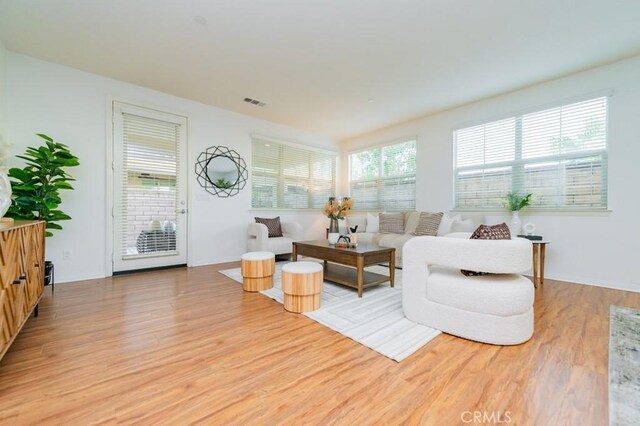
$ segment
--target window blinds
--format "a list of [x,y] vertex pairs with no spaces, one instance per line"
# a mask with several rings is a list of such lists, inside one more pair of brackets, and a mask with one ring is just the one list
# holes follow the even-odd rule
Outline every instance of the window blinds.
[[415,178],[416,166],[416,140],[409,140],[401,143],[375,148],[365,151],[354,153],[349,156],[350,178],[350,195],[354,200],[354,210],[393,211],[411,210],[415,209],[415,202],[416,182]]
[[455,207],[459,209],[488,209],[501,207],[501,199],[510,191],[535,194],[532,207],[544,210],[601,210],[607,208],[607,96],[573,103],[461,129],[454,131],[454,148]]
[[336,194],[336,154],[317,150],[313,150],[259,138],[253,138],[252,145],[252,208],[281,209],[320,209],[328,199]]
[[140,255],[147,255],[160,252],[171,252],[176,250],[176,222],[178,171],[180,125],[123,112],[122,195],[121,211],[122,241],[121,253],[124,258]]

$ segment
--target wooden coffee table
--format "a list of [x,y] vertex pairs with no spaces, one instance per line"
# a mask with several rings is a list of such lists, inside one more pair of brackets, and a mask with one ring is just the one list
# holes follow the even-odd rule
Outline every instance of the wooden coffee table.
[[[313,241],[294,242],[292,249],[292,260],[297,261],[298,255],[316,258],[324,261],[324,279],[339,284],[358,289],[358,296],[362,297],[364,288],[382,284],[388,281],[391,287],[394,287],[395,267],[395,248],[386,248],[371,244],[360,244],[355,248],[338,248],[329,244],[327,240],[317,240]],[[365,266],[389,262],[389,276],[363,270]]]

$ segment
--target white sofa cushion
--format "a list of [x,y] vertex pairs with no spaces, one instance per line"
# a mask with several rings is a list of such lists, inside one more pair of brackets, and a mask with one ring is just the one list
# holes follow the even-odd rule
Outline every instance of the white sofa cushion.
[[524,313],[531,309],[534,299],[534,289],[530,280],[520,275],[514,274],[493,274],[482,276],[464,277],[459,270],[455,269],[431,266],[429,274],[426,297],[434,302],[454,307],[461,310],[501,316],[515,315]]
[[450,231],[451,233],[466,232],[472,233],[477,227],[473,219],[461,219],[453,222]]
[[456,215],[452,216],[444,212],[442,219],[438,228],[437,236],[443,236],[448,234],[452,232],[451,230],[454,222],[461,220],[461,215]]
[[379,216],[376,214],[367,213],[367,219],[366,232],[371,233],[375,233],[379,232]]
[[292,244],[294,241],[294,239],[287,237],[273,237],[268,239],[269,246],[269,250],[277,254],[287,253],[291,253],[292,249]]
[[366,232],[367,222],[367,216],[349,216],[346,220],[347,232],[351,232],[349,228],[353,228],[357,225],[357,229],[356,233],[362,233]]
[[401,254],[402,248],[407,241],[415,237],[410,234],[377,234],[373,239],[373,241],[382,247],[392,248],[396,248],[397,254]]
[[357,233],[357,237],[359,245],[360,244],[372,244],[374,241],[374,236],[378,234],[366,232],[364,233]]

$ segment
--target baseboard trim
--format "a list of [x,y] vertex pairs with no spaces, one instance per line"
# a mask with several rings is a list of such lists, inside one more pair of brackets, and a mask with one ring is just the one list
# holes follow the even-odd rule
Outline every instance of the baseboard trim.
[[[545,279],[565,282],[580,285],[586,285],[617,290],[640,293],[640,284],[624,283],[625,284],[602,281],[598,283],[584,281],[576,278],[545,274]],[[56,275],[56,285],[65,283],[89,280],[93,280],[109,278],[103,275],[88,275],[90,276],[61,277]],[[198,267],[222,264],[233,262],[239,262],[239,259],[232,259],[224,261],[218,261],[210,263],[199,263],[187,265],[177,265],[173,267]],[[130,273],[166,269],[164,266],[160,268],[154,268],[131,271],[124,271],[112,274],[115,275],[120,275]],[[532,278],[530,274],[525,276]]]
[[[560,281],[573,284],[581,285],[585,285],[597,287],[624,291],[628,291],[636,293],[640,293],[640,285],[636,285],[629,283],[622,284],[618,283],[606,282],[600,282],[596,283],[592,282],[587,282],[577,279],[569,277],[565,277],[545,274],[545,280],[549,280]],[[530,278],[533,275],[524,275]]]
[[114,271],[113,276],[123,275],[136,273],[156,271],[169,269],[186,268],[188,264],[178,264],[176,265],[171,265],[155,267],[138,269],[123,271]]

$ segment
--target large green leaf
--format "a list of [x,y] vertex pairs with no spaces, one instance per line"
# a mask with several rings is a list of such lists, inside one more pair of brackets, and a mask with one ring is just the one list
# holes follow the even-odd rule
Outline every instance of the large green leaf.
[[70,216],[58,210],[55,210],[50,212],[48,216],[51,220],[55,221],[64,220],[70,220],[71,218]]
[[44,160],[46,157],[40,150],[30,147],[25,151],[25,156],[17,156],[20,158],[30,158]]
[[74,189],[72,185],[67,182],[63,181],[59,181],[54,183],[54,186],[58,188],[59,189]]
[[75,158],[69,158],[67,159],[63,159],[61,162],[64,167],[72,167],[77,166],[79,165],[79,161]]
[[30,181],[32,177],[32,174],[22,169],[16,168],[11,168],[8,173],[8,176],[17,179],[21,182],[25,183]]
[[43,201],[49,203],[61,204],[62,200],[57,192],[49,191],[43,197]]
[[27,207],[32,206],[34,207],[41,202],[41,199],[37,197],[34,197],[30,195],[20,195],[16,197],[15,196],[14,202],[21,206]]
[[19,185],[15,186],[12,186],[12,190],[15,191],[33,191],[35,190],[35,186],[33,185]]

